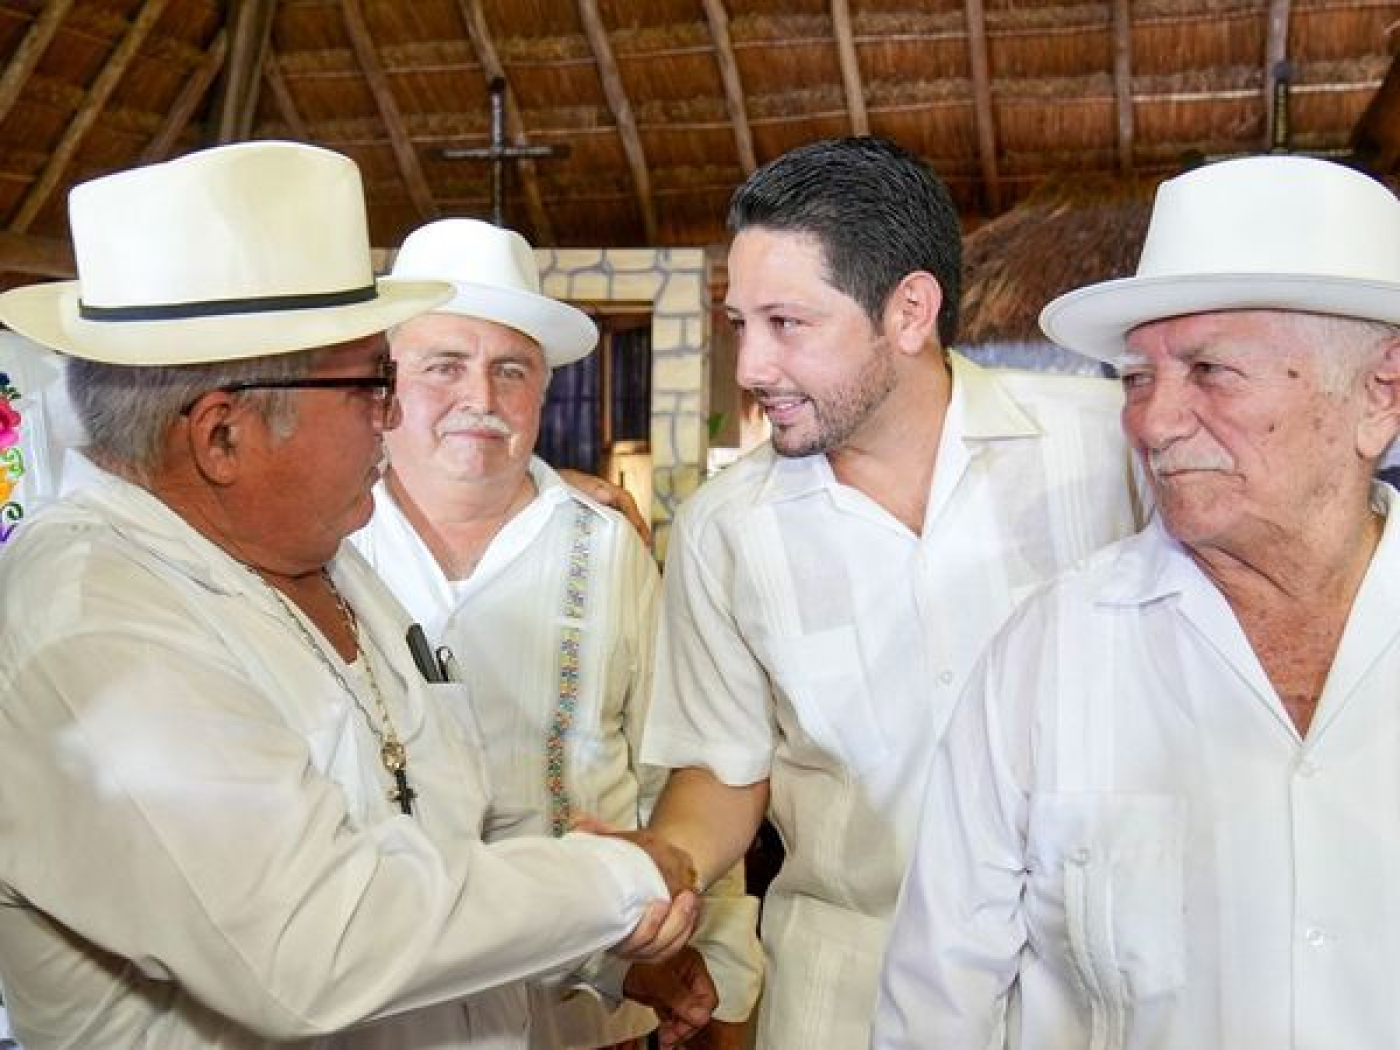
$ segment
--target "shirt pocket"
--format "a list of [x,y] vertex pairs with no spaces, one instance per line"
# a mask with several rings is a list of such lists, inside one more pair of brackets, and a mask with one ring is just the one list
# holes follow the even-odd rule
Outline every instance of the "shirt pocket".
[[[454,746],[461,749],[462,761],[456,764],[457,790],[484,803],[493,796],[494,788],[486,755],[486,746],[469,690],[464,684],[450,681],[441,683],[425,683],[421,685],[426,706],[424,726],[434,732],[455,732]],[[411,765],[415,750],[427,747],[446,746],[447,740],[438,745],[414,737],[406,742]],[[412,778],[413,771],[410,765],[409,773]]]
[[1184,857],[1186,805],[1180,797],[1154,794],[1120,795],[1079,793],[1038,795],[1032,798],[1028,840],[1028,911],[1033,945],[1054,969],[1056,956],[1068,958],[1069,977],[1085,1000],[1095,1035],[1092,1047],[1120,1046],[1134,1002],[1172,993],[1184,984],[1186,971]]
[[878,709],[870,693],[854,627],[844,626],[804,635],[771,639],[772,670],[776,681],[793,706],[804,732],[822,749],[836,756],[857,775],[886,759],[890,752],[889,742],[877,716]]

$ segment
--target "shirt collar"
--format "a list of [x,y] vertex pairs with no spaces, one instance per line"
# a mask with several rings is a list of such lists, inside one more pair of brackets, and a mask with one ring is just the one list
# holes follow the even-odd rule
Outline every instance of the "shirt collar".
[[985,368],[956,352],[950,355],[953,374],[953,403],[950,407],[949,419],[960,423],[960,437],[966,441],[1042,436],[1041,428],[1010,395],[994,370]]
[[[1156,512],[1142,531],[1119,543],[1113,565],[1097,595],[1099,602],[1112,605],[1141,605],[1184,592],[1199,585],[1206,577],[1184,546],[1168,533]],[[1390,557],[1389,550],[1396,547],[1396,557],[1400,559],[1400,526],[1390,512],[1398,496],[1395,490],[1380,482],[1372,485],[1371,504],[1386,518],[1381,540],[1372,558],[1372,565]],[[1400,594],[1400,580],[1394,584]]]
[[[944,435],[940,442],[941,456],[959,440],[964,443],[1003,439],[1041,436],[1042,430],[1009,394],[995,371],[984,368],[960,354],[951,353],[952,391],[944,420]],[[760,500],[773,501],[796,498],[826,489],[840,488],[825,454],[800,457],[783,457],[773,451],[770,443],[752,455],[768,457],[770,464],[760,494]]]
[[106,525],[133,544],[145,549],[155,558],[174,567],[182,574],[216,593],[233,594],[258,591],[249,570],[221,548],[205,537],[153,493],[104,469],[80,452],[70,449],[65,459],[63,471],[63,494],[77,505],[97,509]]

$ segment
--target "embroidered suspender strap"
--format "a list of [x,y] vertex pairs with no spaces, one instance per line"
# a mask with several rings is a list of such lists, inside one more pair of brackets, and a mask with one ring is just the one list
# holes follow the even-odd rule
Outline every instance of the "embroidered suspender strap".
[[582,505],[576,505],[563,595],[557,659],[557,704],[545,744],[545,774],[551,833],[558,838],[568,830],[572,814],[572,807],[565,781],[565,751],[577,710],[583,632],[581,626],[586,610],[595,519],[592,510]]

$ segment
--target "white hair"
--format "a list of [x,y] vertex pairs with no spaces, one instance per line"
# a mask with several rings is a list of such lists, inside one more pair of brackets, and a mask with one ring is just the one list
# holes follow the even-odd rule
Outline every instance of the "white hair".
[[[324,351],[317,349],[235,361],[175,366],[126,366],[69,357],[66,368],[66,385],[72,405],[87,437],[89,450],[101,462],[146,484],[161,464],[162,446],[168,429],[195,399],[226,384],[257,379],[293,379],[307,375]],[[268,423],[276,442],[291,434],[296,421],[296,402],[286,390],[248,391],[239,395],[250,400]]]
[[1300,312],[1289,314],[1289,323],[1295,333],[1313,352],[1317,361],[1319,386],[1326,393],[1336,395],[1347,394],[1358,390],[1368,374],[1392,343],[1400,339],[1400,326],[1378,321]]

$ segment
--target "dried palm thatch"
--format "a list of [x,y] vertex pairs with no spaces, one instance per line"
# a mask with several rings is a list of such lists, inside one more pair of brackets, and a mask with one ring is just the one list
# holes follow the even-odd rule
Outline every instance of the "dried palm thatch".
[[1040,189],[1006,213],[970,234],[965,240],[963,310],[960,341],[967,344],[1036,342],[1043,339],[1037,321],[1042,306],[1061,293],[1098,281],[1131,275],[1135,270],[1150,212],[1154,182],[1088,176],[1072,181],[1060,181]]
[[[1381,174],[1400,167],[1400,91],[1376,92],[1394,62],[1398,0],[632,0],[15,0],[0,2],[0,286],[72,271],[63,201],[74,181],[219,142],[278,137],[314,142],[352,155],[366,175],[373,240],[387,248],[428,218],[444,214],[492,215],[491,165],[445,158],[444,149],[490,145],[491,80],[504,80],[506,144],[568,148],[568,154],[506,165],[502,219],[543,247],[707,246],[723,241],[723,201],[753,167],[813,138],[867,132],[892,137],[929,160],[944,175],[970,227],[986,223],[984,238],[1022,222],[1011,210],[1045,185],[1077,180],[1084,194],[1122,179],[1153,180],[1178,168],[1187,154],[1229,155],[1266,149],[1279,122],[1278,61],[1290,63],[1286,139],[1293,149],[1359,151]],[[983,293],[987,304],[1010,302],[1010,277]]]

